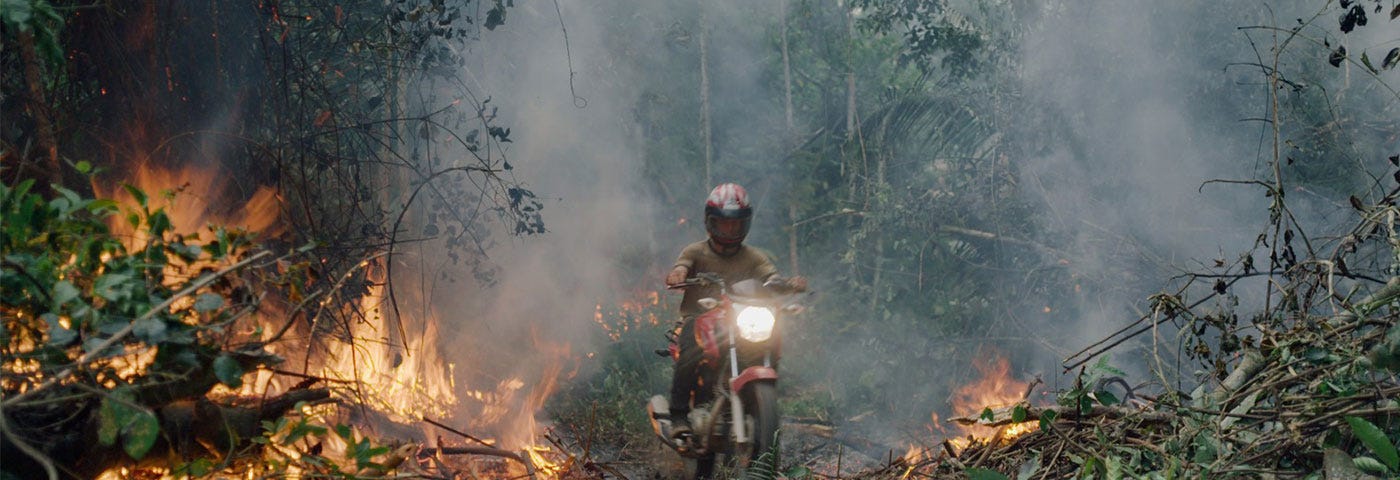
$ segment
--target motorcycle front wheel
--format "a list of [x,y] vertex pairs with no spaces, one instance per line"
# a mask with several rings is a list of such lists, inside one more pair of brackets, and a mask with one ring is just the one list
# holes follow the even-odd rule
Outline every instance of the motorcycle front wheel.
[[714,478],[718,467],[722,465],[728,474],[738,475],[744,478],[775,478],[779,464],[778,430],[781,418],[778,407],[776,385],[770,382],[755,382],[746,387],[740,398],[745,404],[745,423],[752,440],[747,451],[730,451],[726,454],[713,454],[686,460],[686,479],[703,480]]
[[748,386],[743,393],[743,400],[746,404],[747,420],[751,421],[752,448],[749,454],[747,469],[761,469],[774,474],[779,466],[778,433],[780,422],[776,385],[771,382],[754,382]]

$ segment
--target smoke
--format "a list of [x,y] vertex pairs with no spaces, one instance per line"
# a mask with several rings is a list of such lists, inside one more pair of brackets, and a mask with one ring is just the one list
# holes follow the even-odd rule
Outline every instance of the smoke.
[[[520,237],[496,231],[488,255],[499,271],[489,282],[439,283],[432,294],[448,337],[448,361],[455,364],[460,389],[493,392],[510,412],[500,425],[487,426],[510,442],[528,441],[534,414],[559,380],[577,374],[582,356],[598,350],[601,336],[593,315],[598,304],[610,304],[637,283],[656,283],[660,278],[637,278],[652,259],[652,196],[641,184],[641,160],[630,115],[634,81],[600,39],[606,25],[594,9],[575,4],[543,2],[523,2],[508,10],[504,25],[481,33],[481,39],[465,56],[469,59],[460,74],[472,90],[490,98],[490,105],[500,105],[494,124],[511,129],[510,142],[500,144],[511,174],[540,199],[545,233]],[[466,419],[481,417],[480,411],[461,412]]]
[[[781,94],[773,85],[775,5],[739,2],[611,4],[589,5],[563,2],[523,2],[508,11],[504,26],[481,32],[460,75],[471,88],[501,106],[497,123],[513,130],[504,152],[516,177],[543,199],[546,234],[522,237],[498,236],[490,259],[503,268],[491,284],[439,284],[433,292],[460,381],[474,382],[467,389],[486,389],[515,377],[528,387],[544,382],[562,358],[564,373],[576,371],[578,356],[605,347],[592,320],[597,305],[635,288],[653,288],[678,248],[703,234],[693,220],[711,183],[734,180],[748,186],[759,207],[751,244],[778,247],[786,179],[779,174],[785,139],[754,134],[781,131]],[[1267,128],[1256,120],[1267,112],[1267,89],[1257,67],[1230,65],[1259,61],[1268,46],[1255,47],[1237,26],[1275,24],[1277,18],[1309,17],[1312,10],[1264,9],[1206,1],[1140,2],[1053,2],[1041,5],[1019,37],[1019,86],[1028,115],[1005,137],[1027,156],[1014,160],[1023,197],[1040,208],[1043,229],[1070,254],[1060,266],[1086,287],[1073,295],[1076,308],[1035,318],[1036,335],[1050,343],[1037,355],[1017,356],[1037,372],[1054,376],[1063,357],[1142,314],[1147,296],[1170,287],[1170,276],[1239,259],[1267,223],[1268,198],[1255,187],[1207,181],[1267,178],[1269,156]],[[699,111],[699,65],[679,59],[696,57],[701,17],[710,28],[708,68],[714,153],[710,183],[693,169],[703,154],[697,143],[656,142],[700,133],[700,118],[663,118],[664,112]],[[837,344],[819,350],[848,359],[847,354],[871,355],[861,345]],[[830,372],[831,378],[857,378],[864,374]]]
[[[1022,85],[1028,102],[1050,113],[1038,125],[1058,125],[1063,136],[1043,144],[1022,144],[1020,150],[1034,153],[1022,162],[1021,178],[1028,199],[1043,206],[1045,228],[1068,239],[1075,256],[1066,267],[1088,287],[1075,298],[1077,310],[1043,319],[1044,328],[1070,332],[1059,353],[1075,352],[1149,312],[1148,295],[1176,291],[1182,273],[1216,270],[1252,254],[1256,268],[1269,269],[1269,249],[1253,243],[1268,227],[1270,199],[1259,185],[1212,183],[1215,179],[1274,181],[1269,87],[1260,64],[1270,65],[1282,31],[1247,27],[1301,28],[1306,39],[1375,46],[1383,43],[1373,31],[1342,38],[1330,9],[1303,1],[1245,5],[1206,1],[1089,3],[1070,1],[1048,3],[1022,46]],[[1341,95],[1351,81],[1323,64],[1328,50],[1299,38],[1280,54],[1282,73],[1290,88],[1280,88],[1282,174],[1290,212],[1305,232],[1317,235],[1351,220],[1345,196],[1376,187],[1355,180],[1387,175],[1375,158],[1308,159],[1318,151],[1365,157],[1375,139],[1360,131],[1346,131],[1348,147],[1307,144],[1314,124],[1299,112],[1326,110],[1344,127],[1353,118],[1384,117],[1384,102]],[[1146,335],[1112,351],[1112,362],[1145,382]],[[1228,293],[1239,299],[1241,317],[1262,308],[1267,282],[1257,279],[1240,282]],[[1201,282],[1186,295],[1188,302],[1204,297],[1211,283]],[[1234,306],[1224,295],[1213,304],[1222,310]]]
[[[1029,101],[1045,107],[1063,122],[1063,142],[1023,148],[1046,153],[1025,159],[1021,174],[1031,200],[1044,206],[1043,219],[1048,229],[1068,237],[1074,257],[1066,267],[1092,287],[1079,296],[1078,316],[1052,319],[1054,328],[1069,330],[1069,340],[1096,340],[1138,316],[1134,309],[1173,273],[1197,269],[1217,257],[1233,263],[1237,254],[1246,251],[1267,216],[1262,192],[1236,187],[1202,186],[1210,179],[1252,179],[1256,173],[1260,126],[1239,120],[1263,115],[1257,86],[1244,84],[1224,66],[1251,58],[1248,45],[1231,34],[1235,27],[1255,20],[1212,2],[1118,2],[1103,5],[1069,2],[1047,5],[1040,25],[1028,34],[1023,48],[1023,84]],[[1062,345],[1069,352],[1084,345]]]

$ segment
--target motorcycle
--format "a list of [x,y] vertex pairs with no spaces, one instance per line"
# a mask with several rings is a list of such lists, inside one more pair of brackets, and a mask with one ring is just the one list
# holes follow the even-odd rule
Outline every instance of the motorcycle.
[[[781,335],[781,319],[802,310],[797,291],[781,280],[760,283],[756,280],[743,280],[729,287],[717,274],[699,273],[672,288],[717,286],[720,290],[719,298],[702,298],[698,303],[706,311],[695,318],[695,332],[702,354],[700,377],[704,385],[697,393],[694,407],[687,416],[692,430],[688,435],[673,436],[668,398],[660,394],[651,398],[647,407],[652,427],[662,442],[685,458],[694,479],[709,478],[718,462],[746,469],[767,453],[769,468],[777,468],[777,437],[780,419],[776,387]],[[657,353],[678,360],[680,355],[679,346],[673,340],[668,348]],[[726,381],[716,381],[723,375]]]

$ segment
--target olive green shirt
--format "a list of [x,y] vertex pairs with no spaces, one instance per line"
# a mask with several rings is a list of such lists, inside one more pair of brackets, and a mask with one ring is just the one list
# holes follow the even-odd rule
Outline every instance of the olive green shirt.
[[[714,252],[708,244],[708,240],[703,240],[689,245],[682,251],[674,265],[688,267],[688,276],[694,277],[696,273],[703,272],[717,274],[729,285],[748,279],[766,280],[777,273],[777,269],[767,254],[761,250],[747,245],[741,245],[739,251],[730,256],[722,256]],[[720,292],[718,286],[708,287],[693,286],[686,289],[680,307],[681,316],[687,316],[703,313],[703,309],[698,305],[698,300],[707,297],[718,297]]]

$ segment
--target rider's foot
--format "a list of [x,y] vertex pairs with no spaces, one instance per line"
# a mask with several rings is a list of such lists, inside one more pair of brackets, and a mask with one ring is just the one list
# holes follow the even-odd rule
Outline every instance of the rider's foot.
[[688,419],[688,415],[682,413],[680,414],[673,412],[670,416],[671,430],[669,435],[671,439],[682,441],[693,432]]

